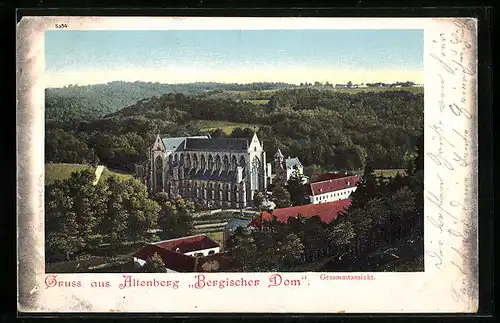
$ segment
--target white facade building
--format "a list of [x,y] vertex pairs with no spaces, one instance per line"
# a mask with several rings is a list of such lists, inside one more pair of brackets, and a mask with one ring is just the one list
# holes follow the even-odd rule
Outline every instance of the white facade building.
[[357,189],[357,183],[359,180],[359,175],[353,175],[355,176],[350,176],[316,182],[310,184],[310,189],[311,193],[309,196],[309,200],[311,204],[317,204],[337,201],[340,200],[348,199],[353,192]]
[[291,158],[289,157],[285,159],[286,175],[286,180],[288,181],[292,176],[296,176],[297,175],[302,176],[303,174],[303,166],[297,157]]

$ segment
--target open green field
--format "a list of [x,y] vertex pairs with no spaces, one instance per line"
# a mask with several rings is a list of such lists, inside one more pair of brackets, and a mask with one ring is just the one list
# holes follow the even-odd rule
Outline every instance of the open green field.
[[[412,87],[378,87],[356,88],[337,88],[315,87],[314,86],[310,88],[324,89],[336,92],[350,93],[367,92],[399,91],[407,91],[417,93],[423,93],[425,88],[416,86]],[[281,90],[263,90],[261,91],[227,91],[230,93],[239,95],[242,98],[251,102],[256,101],[261,101],[268,100],[272,95]]]
[[222,249],[224,246],[224,233],[221,231],[217,231],[219,232],[213,232],[207,233],[207,237],[208,236],[216,242],[217,242]]
[[280,90],[259,90],[251,91],[245,90],[239,91],[235,90],[233,91],[227,91],[228,93],[241,95],[240,96],[244,99],[254,99],[266,97],[270,97],[276,92]]
[[[329,91],[353,94],[363,92],[373,92],[396,91],[401,91],[417,93],[424,93],[424,87],[381,87],[359,88],[338,88],[316,87],[310,87],[324,90]],[[263,90],[259,91],[228,91],[226,92],[240,96],[244,101],[254,104],[266,104],[273,95],[280,90]]]
[[[63,180],[69,178],[72,173],[88,169],[95,173],[96,166],[88,165],[77,164],[57,163],[51,164],[45,164],[45,185],[50,184],[57,180]],[[128,174],[117,171],[111,170],[105,167],[100,179],[101,180],[105,179],[110,176],[116,176],[122,180],[126,180],[132,178],[132,174]]]
[[374,87],[372,88],[342,88],[332,89],[332,91],[346,93],[372,92],[397,91],[401,91],[417,93],[424,93],[424,88],[422,87],[402,87],[396,88],[384,87],[376,88],[378,87]]
[[374,171],[376,175],[380,176],[389,177],[395,177],[397,173],[400,173],[402,175],[406,173],[406,169],[379,169]]
[[225,121],[200,120],[195,120],[197,121],[193,121],[194,125],[200,129],[200,131],[208,132],[220,128],[224,131],[225,134],[230,135],[234,128],[249,128],[258,131],[260,127],[258,125],[242,123],[238,123]]
[[267,104],[269,100],[270,99],[245,99],[244,101],[254,104]]

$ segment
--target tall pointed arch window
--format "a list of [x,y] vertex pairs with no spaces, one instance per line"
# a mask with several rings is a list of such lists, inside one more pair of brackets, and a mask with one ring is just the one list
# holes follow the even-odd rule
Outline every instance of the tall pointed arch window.
[[214,164],[214,160],[212,155],[210,154],[208,157],[208,170],[211,171],[213,170]]
[[252,161],[251,168],[251,184],[252,190],[258,190],[259,188],[259,184],[260,164],[260,159],[259,161],[258,157],[254,157]]
[[163,187],[163,160],[161,156],[157,156],[155,160],[155,168],[156,186],[158,189],[162,189]]

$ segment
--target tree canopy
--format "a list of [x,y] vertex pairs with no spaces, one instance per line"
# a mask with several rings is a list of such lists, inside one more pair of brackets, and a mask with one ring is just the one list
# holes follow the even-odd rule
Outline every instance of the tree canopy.
[[158,214],[160,209],[157,203],[148,198],[145,186],[135,179],[124,181],[112,176],[108,177],[107,181],[100,181],[93,186],[94,174],[87,170],[73,173],[67,180],[58,180],[45,188],[45,226],[47,234],[46,243],[46,256],[49,261],[66,260],[72,259],[85,254],[102,244],[119,245],[123,243],[142,241],[148,237],[148,231],[158,228]]
[[[90,162],[99,161],[109,167],[132,171],[135,163],[146,160],[147,151],[157,134],[167,137],[197,135],[211,132],[214,137],[227,136],[220,126],[216,126],[207,131],[197,122],[230,122],[257,126],[257,134],[263,142],[266,153],[271,157],[279,147],[285,155],[298,157],[304,166],[314,165],[330,170],[361,170],[368,162],[375,168],[405,168],[416,153],[415,148],[416,141],[423,127],[423,94],[406,91],[391,91],[347,93],[313,88],[287,88],[269,93],[269,101],[265,104],[240,99],[237,92],[219,91],[216,97],[208,92],[197,92],[197,94],[169,93],[142,99],[134,104],[125,105],[111,113],[93,118],[47,118],[46,162]],[[253,130],[243,126],[234,128],[229,136],[246,137],[253,135]],[[68,109],[68,105],[63,101],[50,103],[52,108],[46,111],[47,116],[51,110]],[[57,90],[63,93],[75,91],[67,88]],[[78,96],[72,97],[66,93],[69,98],[78,101]]]

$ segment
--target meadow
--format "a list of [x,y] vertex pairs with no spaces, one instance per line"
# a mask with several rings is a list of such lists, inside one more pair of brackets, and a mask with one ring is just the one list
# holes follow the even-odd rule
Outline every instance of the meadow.
[[259,125],[244,123],[240,123],[224,121],[201,120],[193,121],[194,125],[199,128],[203,132],[207,132],[215,130],[219,128],[223,130],[226,135],[230,135],[234,128],[248,128],[253,129],[257,132],[260,127]]
[[376,175],[386,177],[394,177],[399,173],[400,175],[404,175],[406,173],[406,169],[378,169],[374,171]]
[[[319,87],[317,88],[335,92],[354,94],[362,92],[373,92],[396,91],[407,91],[415,93],[424,93],[424,87],[381,87],[359,88],[325,88]],[[263,90],[261,91],[226,91],[229,93],[236,94],[240,96],[244,101],[254,104],[264,105],[268,103],[269,99],[279,90]]]
[[[52,184],[56,180],[62,180],[66,179],[70,177],[72,173],[84,170],[89,170],[94,173],[97,167],[90,165],[78,164],[56,163],[49,163],[45,165],[45,185]],[[103,171],[99,180],[104,180],[110,176],[115,176],[123,180],[128,180],[126,179],[132,178],[132,174],[129,174],[114,170],[111,170],[104,166],[104,171]]]

